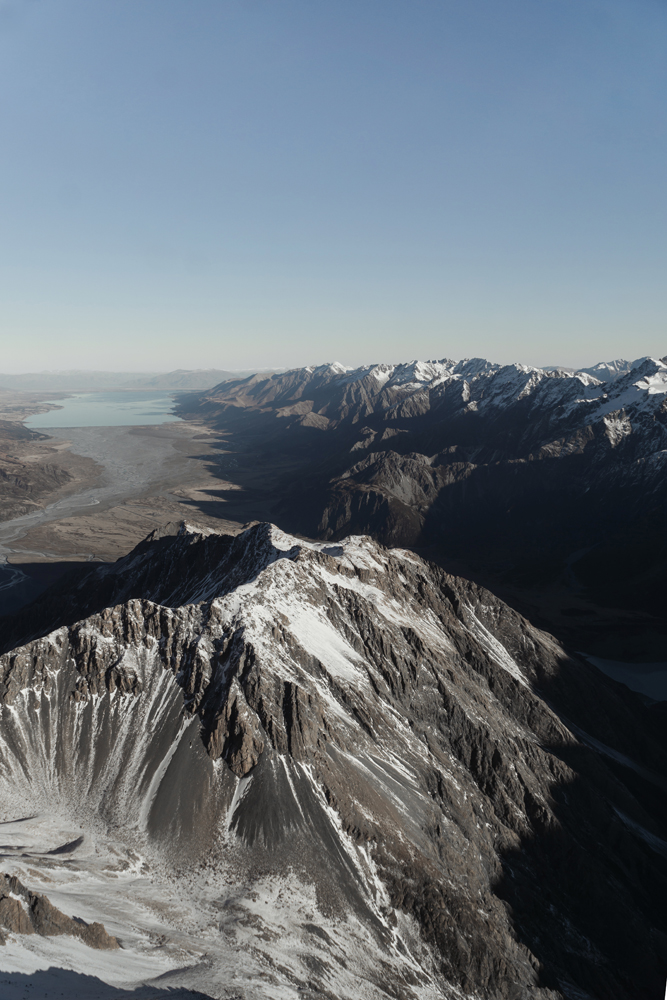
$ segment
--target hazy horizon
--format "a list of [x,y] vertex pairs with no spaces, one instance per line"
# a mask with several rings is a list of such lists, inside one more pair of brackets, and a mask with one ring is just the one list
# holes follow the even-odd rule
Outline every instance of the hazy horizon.
[[[463,358],[445,355],[437,358],[404,358],[396,360],[379,359],[354,365],[346,365],[345,361],[337,358],[319,361],[311,361],[300,365],[250,366],[244,369],[221,366],[210,366],[206,368],[172,368],[136,369],[102,368],[77,368],[18,370],[14,371],[7,368],[0,372],[0,376],[4,374],[14,376],[83,374],[146,375],[163,375],[177,373],[219,371],[244,373],[253,370],[258,372],[285,371],[307,367],[316,367],[331,364],[340,364],[350,369],[366,367],[383,364],[397,365],[421,362],[430,363],[448,360],[456,362],[472,360],[483,355],[473,355]],[[661,360],[660,354],[633,357],[599,358],[587,364],[577,366],[554,362],[538,365],[528,365],[543,370],[557,368],[576,371],[592,367],[597,364],[617,361],[634,362],[644,357],[653,357],[657,360]],[[494,364],[529,364],[518,358],[508,363],[492,358],[484,358]]]

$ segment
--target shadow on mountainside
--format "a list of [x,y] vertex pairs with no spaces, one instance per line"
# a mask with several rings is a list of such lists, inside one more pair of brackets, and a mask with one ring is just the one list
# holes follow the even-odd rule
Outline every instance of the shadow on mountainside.
[[[441,662],[436,685],[426,683],[420,665],[430,654],[415,632],[404,628],[405,655],[384,647],[383,635],[373,637],[374,615],[364,618],[369,654],[380,653],[400,715],[430,748],[417,788],[423,804],[440,803],[437,828],[423,827],[425,848],[398,858],[384,855],[383,830],[357,809],[348,764],[340,766],[337,794],[350,796],[338,809],[347,831],[360,840],[374,841],[393,906],[415,915],[425,939],[439,950],[445,975],[470,993],[486,987],[489,1000],[545,1000],[553,989],[574,1000],[663,1000],[667,961],[667,736],[664,705],[650,705],[584,661],[552,655],[513,611],[471,584],[434,570],[430,586],[420,585],[415,598],[426,609],[433,598],[453,644],[450,659]],[[174,525],[169,533],[148,537],[115,573],[95,569],[75,602],[76,618],[66,596],[54,591],[49,602],[27,610],[23,626],[35,629],[40,613],[44,631],[133,596],[167,600],[174,584],[201,579],[222,565],[234,540],[213,534],[201,535],[192,546]],[[462,608],[472,601],[498,611],[494,634],[534,683],[532,689],[502,666],[467,629],[459,629]],[[303,760],[311,760],[313,706],[300,701],[298,686],[290,684],[289,733],[301,726]],[[467,794],[457,802],[438,770],[438,753],[447,766],[455,756],[483,807],[474,814]],[[477,891],[491,876],[495,896],[504,903],[516,939],[511,940],[504,913],[482,913]],[[470,854],[454,877],[457,829]],[[481,690],[476,711],[467,711],[459,692]],[[282,756],[300,760],[290,741],[275,749]],[[260,801],[285,799],[274,782]],[[516,969],[537,987],[516,987]],[[559,731],[547,705],[573,735]]]
[[579,1000],[582,988],[594,1000],[664,1000],[667,964],[667,743],[662,704],[648,709],[633,692],[588,670],[588,665],[570,659],[538,692],[580,742],[541,747],[573,775],[569,781],[554,781],[549,791],[549,810],[527,797],[524,806],[533,831],[522,837],[520,849],[502,852],[503,875],[493,889],[507,907],[517,936],[540,962],[539,985]]
[[5,587],[0,586],[0,621],[3,616],[14,615],[23,607],[37,600],[39,596],[64,577],[71,579],[89,571],[91,567],[91,562],[63,560],[58,562],[28,562],[10,565],[9,570],[4,569],[4,576],[21,573],[23,578],[19,577],[18,582],[9,581]]
[[[555,1000],[554,991],[570,1000],[664,1000],[667,963],[667,733],[660,705],[647,708],[638,697],[584,662],[564,659],[555,674],[542,671],[535,692],[556,714],[575,738],[552,739],[557,731],[534,699],[502,669],[486,676],[493,695],[513,717],[518,728],[499,741],[493,737],[484,718],[468,718],[453,705],[446,705],[448,725],[441,735],[480,790],[486,806],[478,816],[477,827],[493,825],[498,872],[490,878],[494,894],[504,906],[511,931],[500,917],[484,912],[477,863],[469,864],[464,887],[459,872],[433,868],[426,855],[409,859],[400,871],[377,855],[393,906],[412,914],[420,924],[422,937],[440,953],[443,974],[466,992],[479,992],[493,1000]],[[439,858],[446,859],[452,830],[465,823],[465,803],[460,820],[429,831]],[[451,807],[452,795],[435,774],[429,788],[431,798]],[[543,776],[537,788],[525,776],[532,771]],[[485,671],[472,657],[468,660],[474,671]],[[513,758],[516,742],[522,751]]]
[[23,1000],[26,996],[33,1000],[61,1000],[64,996],[68,1000],[213,1000],[208,994],[177,987],[153,987],[145,986],[134,989],[124,989],[107,984],[98,977],[51,966],[47,969],[34,971],[34,973],[0,972],[0,995],[3,1000]]
[[[274,432],[275,438],[248,435],[235,428],[219,448],[235,448],[214,458],[202,456],[210,472],[221,479],[220,490],[209,490],[207,497],[186,502],[196,512],[239,521],[270,520],[284,530],[303,537],[337,541],[351,534],[367,534],[386,546],[409,547],[451,572],[479,582],[570,647],[610,659],[656,661],[667,659],[667,623],[662,596],[667,585],[667,512],[663,487],[656,488],[646,469],[637,480],[615,486],[613,502],[608,499],[605,481],[586,486],[584,455],[516,462],[494,462],[455,470],[455,465],[424,466],[424,457],[385,450],[374,456],[350,455],[347,427],[330,437],[310,428],[293,428],[290,434]],[[433,483],[421,482],[422,474]]]
[[[520,849],[502,855],[503,876],[493,889],[507,907],[518,940],[528,948],[540,964],[537,981],[542,988],[561,991],[568,998],[600,1000],[663,1000],[667,975],[667,942],[663,903],[667,886],[667,864],[656,852],[667,847],[667,843],[647,831],[644,845],[631,824],[590,781],[580,776],[572,784],[551,788],[554,818],[541,813],[536,805],[531,819],[535,835],[524,838]],[[551,750],[573,769],[580,765],[586,750],[567,752]],[[597,823],[578,824],[577,807],[585,803],[587,816],[596,813]],[[600,779],[609,778],[599,766]]]

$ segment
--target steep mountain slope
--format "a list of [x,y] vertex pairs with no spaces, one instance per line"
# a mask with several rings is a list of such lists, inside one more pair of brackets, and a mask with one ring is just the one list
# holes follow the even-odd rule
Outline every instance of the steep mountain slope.
[[667,577],[667,476],[667,363],[646,357],[632,363],[607,363],[596,370],[611,377],[604,382],[585,372],[546,371],[521,365],[497,366],[481,359],[370,366],[350,371],[338,365],[301,369],[268,378],[260,376],[182,399],[183,411],[224,432],[239,468],[285,462],[288,471],[271,484],[277,499],[275,518],[285,529],[334,541],[351,532],[369,533],[384,543],[415,546],[437,558],[458,560],[471,574],[479,570],[518,585],[551,582],[569,577],[576,562],[586,557],[576,571],[596,602],[631,607],[661,614],[660,590]]
[[[33,811],[68,815],[90,836],[147,858],[155,877],[199,907],[207,953],[183,981],[219,997],[233,967],[235,996],[292,997],[297,987],[317,997],[450,997],[662,1000],[667,953],[664,901],[667,884],[667,744],[655,710],[583,662],[570,659],[557,643],[482,589],[404,551],[384,549],[367,538],[352,537],[338,544],[305,542],[260,523],[233,539],[191,527],[150,539],[118,564],[94,568],[76,593],[36,604],[22,626],[38,636],[0,658],[0,801],[6,820]],[[175,914],[167,937],[185,933]],[[76,622],[70,615],[82,601],[86,617]]]

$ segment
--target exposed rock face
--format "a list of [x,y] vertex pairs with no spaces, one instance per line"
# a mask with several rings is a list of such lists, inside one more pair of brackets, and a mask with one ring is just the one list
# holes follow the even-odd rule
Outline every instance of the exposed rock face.
[[100,949],[115,949],[119,947],[118,942],[115,938],[107,934],[102,924],[96,922],[88,924],[81,920],[70,918],[52,905],[46,896],[31,892],[14,876],[0,875],[0,944],[6,944],[6,936],[2,929],[19,934],[39,934],[43,936],[70,935],[78,937],[90,947]]
[[601,603],[615,604],[622,588],[626,605],[662,614],[659,592],[667,579],[667,475],[667,362],[647,357],[633,363],[607,363],[586,372],[548,371],[521,365],[498,366],[482,360],[368,366],[350,371],[334,364],[223,384],[208,393],[181,400],[185,411],[229,433],[242,462],[270,461],[279,454],[290,461],[290,475],[276,488],[284,503],[276,510],[282,528],[333,541],[352,532],[369,533],[384,544],[418,546],[491,574],[508,576],[516,582],[534,579],[552,580],[568,570],[573,552],[584,556],[576,571]]
[[[248,881],[262,873],[287,885],[297,881],[314,886],[319,910],[337,916],[343,941],[353,918],[368,930],[364,957],[348,957],[349,970],[388,996],[662,1000],[667,954],[665,899],[667,888],[667,747],[664,728],[642,701],[578,660],[483,589],[449,575],[405,550],[388,551],[365,537],[334,544],[304,542],[262,523],[233,539],[190,528],[149,540],[115,566],[94,569],[72,600],[83,600],[87,618],[69,622],[67,595],[44,610],[51,632],[0,657],[0,798],[37,806],[56,801],[84,822],[97,822],[167,859],[180,870],[202,864]],[[324,941],[312,980],[324,996],[353,996],[340,978],[333,944]],[[422,952],[404,936],[411,925],[420,931]]]

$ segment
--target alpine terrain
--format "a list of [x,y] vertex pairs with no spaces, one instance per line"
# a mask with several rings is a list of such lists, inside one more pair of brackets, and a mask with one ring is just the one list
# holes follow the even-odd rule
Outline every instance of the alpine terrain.
[[[617,359],[579,372],[493,364],[482,359],[368,366],[351,370],[336,364],[223,383],[211,391],[180,397],[181,411],[223,434],[223,446],[235,456],[220,456],[225,478],[241,484],[259,467],[265,468],[274,502],[272,517],[281,527],[315,538],[337,540],[351,533],[370,534],[384,544],[410,546],[449,568],[484,581],[507,597],[518,588],[523,591],[522,609],[565,638],[567,621],[535,605],[535,589],[563,583],[582,590],[592,605],[664,619],[663,594],[667,579],[667,361],[645,357],[631,363]],[[609,615],[594,636],[602,656],[608,643]],[[629,626],[628,646],[638,645],[637,628]],[[662,637],[657,645],[665,646],[667,631],[653,621]],[[666,659],[653,650],[644,659]],[[580,645],[591,637],[571,636]]]
[[[37,969],[50,969],[55,997],[60,968],[73,997],[78,974],[90,998],[102,980],[124,989],[184,986],[213,998],[327,998],[331,1000],[482,1000],[662,1000],[667,966],[667,744],[662,707],[615,683],[484,589],[402,548],[387,549],[366,535],[311,542],[258,522],[234,537],[184,524],[150,536],[126,557],[59,586],[17,616],[0,661],[0,796],[5,894],[0,883],[3,975],[13,998]],[[512,466],[461,444],[467,458],[424,463],[439,407],[454,420],[482,420],[499,396],[480,393],[481,384],[515,391],[516,372],[449,377],[434,366],[410,376],[424,388],[392,388],[393,371],[363,376],[381,385],[373,397],[341,371],[313,372],[313,380],[340,386],[338,419],[366,470],[390,460],[400,469],[423,468],[425,488],[435,475]],[[633,438],[595,380],[521,373],[531,390],[509,407],[532,408],[558,390],[561,407],[558,454],[584,452],[580,475],[589,476],[588,439],[602,456]],[[662,412],[652,408],[664,367],[650,362],[615,381],[638,439],[634,460],[646,482],[656,458],[641,452]],[[375,451],[363,441],[419,419],[424,452]],[[510,440],[517,454],[549,436],[547,426],[528,419],[522,445],[496,411],[499,456]],[[331,500],[332,536],[341,534],[345,510],[363,510],[352,498]],[[304,406],[303,413],[269,419],[315,426],[335,417]],[[42,934],[35,908],[58,911],[60,932]],[[516,468],[535,468],[550,460],[535,451]],[[577,430],[584,412],[593,431],[587,438]]]

